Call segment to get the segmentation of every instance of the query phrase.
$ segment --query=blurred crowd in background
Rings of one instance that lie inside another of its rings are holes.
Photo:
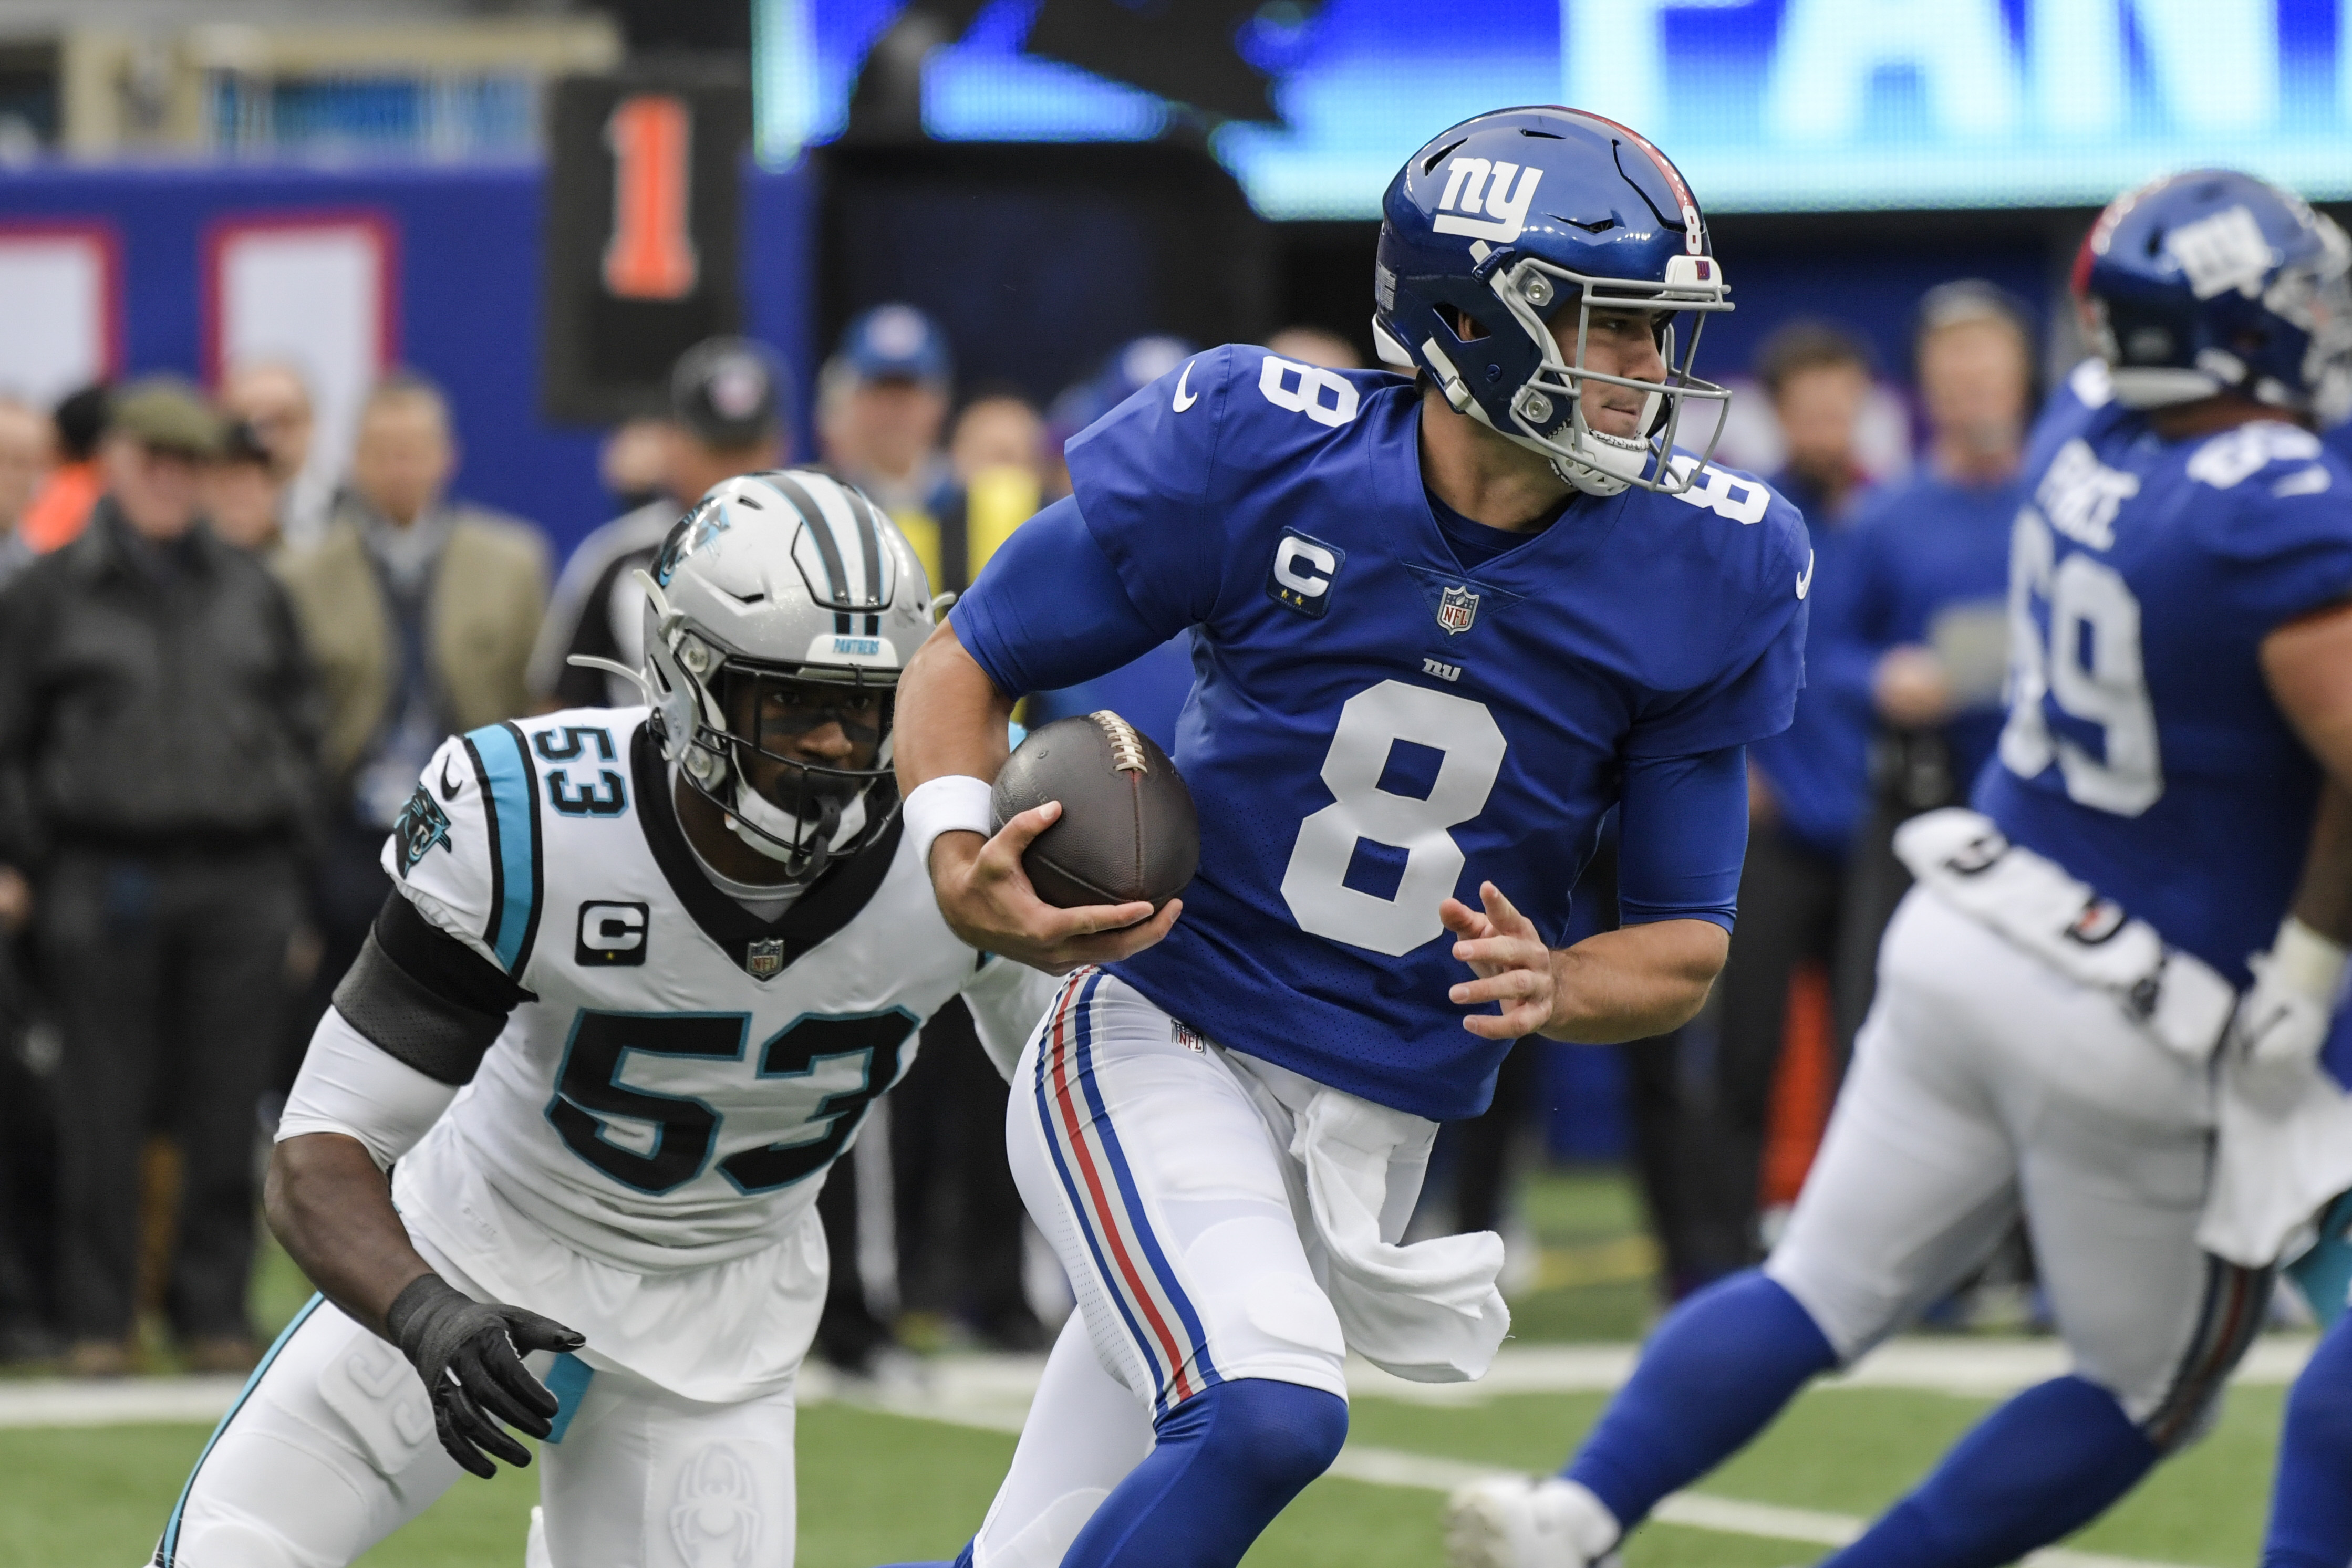
[[[938,593],[962,591],[1016,528],[1067,488],[1063,442],[1196,350],[1171,337],[1138,339],[1041,410],[982,366],[955,365],[940,325],[909,305],[858,316],[814,377],[816,453],[794,451],[793,372],[759,341],[716,338],[677,361],[667,413],[614,429],[602,456],[614,514],[555,570],[541,524],[467,504],[449,407],[430,381],[394,373],[368,393],[340,485],[316,484],[310,391],[284,363],[241,365],[210,392],[168,378],[83,389],[47,410],[0,399],[0,1361],[48,1361],[89,1376],[139,1370],[163,1352],[193,1370],[240,1370],[257,1355],[247,1297],[257,1240],[257,1156],[310,1034],[387,892],[381,844],[441,737],[531,710],[637,702],[631,682],[566,662],[580,653],[637,666],[643,601],[633,576],[698,495],[732,473],[817,460],[864,488],[905,530]],[[1706,1016],[1676,1037],[1618,1048],[1633,1155],[1670,1298],[1749,1264],[1769,1240],[1779,1191],[1766,1144],[1785,1057],[1802,1049],[1831,1092],[1868,998],[1877,936],[1904,886],[1887,840],[1904,816],[1962,798],[1999,732],[2009,533],[2040,358],[2029,311],[1989,284],[1959,281],[1920,300],[1909,364],[1876,364],[1858,336],[1826,319],[1783,325],[1749,367],[1772,426],[1755,445],[1813,531],[1809,679],[1793,727],[1751,754],[1751,837],[1731,958]],[[1066,1300],[1049,1257],[1030,1235],[1002,1152],[1004,1094],[957,1003],[927,1028],[924,1051],[822,1198],[835,1269],[819,1352],[852,1372],[950,1343],[1040,1351]],[[1504,1229],[1521,1281],[1533,1266],[1512,1202],[1557,1076],[1531,1040],[1507,1063],[1493,1112],[1448,1131],[1421,1227]],[[1029,697],[1026,722],[1111,706],[1169,747],[1192,671],[1185,638],[1085,687]],[[1302,327],[1268,342],[1298,361],[1360,369],[1346,340]],[[1577,902],[1590,930],[1615,918],[1606,852]],[[1915,442],[1873,440],[1888,407],[1907,408]]]

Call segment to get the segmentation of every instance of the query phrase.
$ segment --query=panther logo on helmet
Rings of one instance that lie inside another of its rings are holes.
[[[690,789],[721,809],[737,837],[807,881],[877,840],[898,809],[891,756],[890,715],[898,673],[931,629],[931,597],[922,568],[896,526],[859,491],[815,469],[789,469],[740,476],[714,486],[672,528],[650,574],[640,574],[646,593],[645,671],[629,673],[646,689],[665,753]],[[838,724],[846,752],[832,760],[816,760],[801,737]]]

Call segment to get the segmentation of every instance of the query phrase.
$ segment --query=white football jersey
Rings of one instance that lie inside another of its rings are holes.
[[[646,809],[671,784],[668,768],[640,708],[572,710],[486,727],[444,743],[383,853],[386,871],[425,917],[495,963],[528,992],[437,1133],[457,1135],[502,1202],[588,1259],[644,1274],[709,1269],[774,1246],[813,1206],[828,1165],[853,1144],[868,1106],[908,1071],[924,1019],[968,988],[975,1019],[994,1053],[1009,1061],[1049,998],[1054,982],[1037,972],[976,954],[950,933],[897,823],[858,857],[833,868],[772,925],[718,891],[701,872],[670,808]]]

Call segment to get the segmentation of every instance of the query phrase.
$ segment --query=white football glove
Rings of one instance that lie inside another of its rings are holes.
[[[2326,1039],[2347,950],[2290,915],[2283,922],[2272,950],[2248,958],[2255,981],[2241,997],[2224,1038],[2226,1053],[2252,1080],[2284,1084],[2296,1081],[2315,1063]]]

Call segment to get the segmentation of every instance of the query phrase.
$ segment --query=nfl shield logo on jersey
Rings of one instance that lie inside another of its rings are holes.
[[[784,941],[781,938],[751,939],[745,947],[744,968],[754,978],[766,980],[780,973],[784,966]]]
[[[1448,634],[1457,634],[1470,630],[1475,619],[1480,595],[1465,586],[1444,588],[1436,612],[1437,621]]]

